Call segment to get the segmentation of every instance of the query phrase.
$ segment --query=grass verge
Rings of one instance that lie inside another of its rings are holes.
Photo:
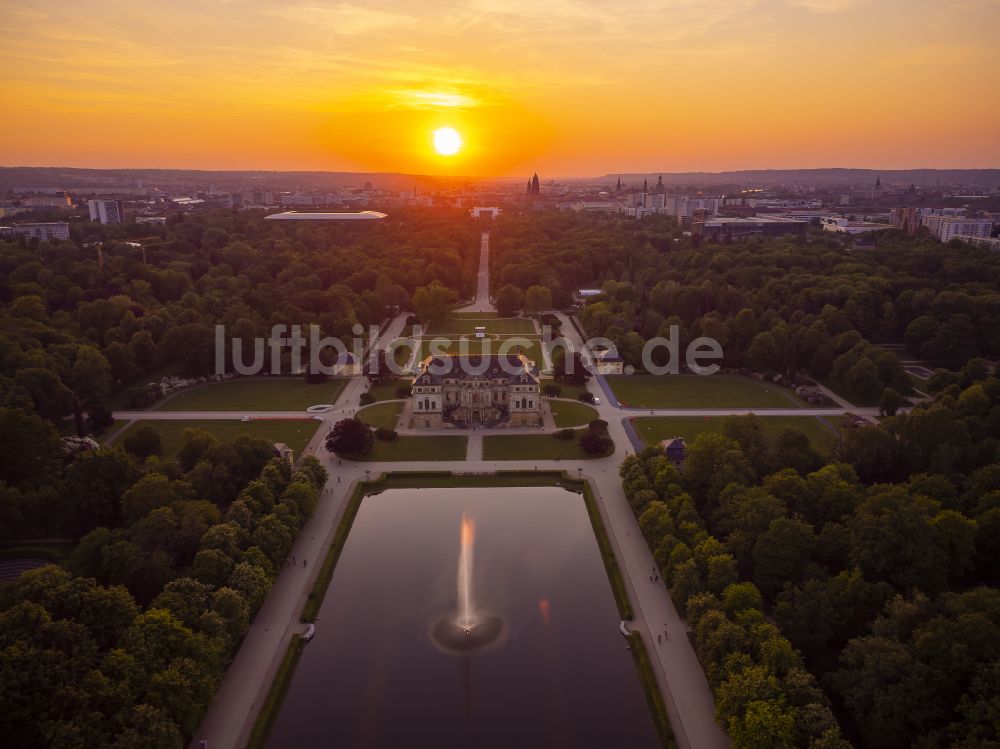
[[[633,617],[633,612],[622,574],[619,567],[598,506],[589,482],[581,479],[576,479],[577,491],[581,491],[605,568],[621,618],[630,621]]]
[[[331,543],[300,617],[301,622],[314,621],[322,604],[336,565],[359,509],[363,498],[369,491],[372,482],[361,482],[355,489],[347,503],[344,513],[331,541]]]
[[[305,644],[297,633],[292,638],[272,683],[267,697],[255,722],[247,744],[247,749],[261,749],[265,746],[291,681],[291,679]]]
[[[636,666],[653,718],[660,749],[676,749],[677,745],[670,724],[664,700],[655,676],[649,656],[641,636],[638,632],[633,632],[628,638],[630,651]]]
[[[770,382],[728,374],[717,374],[709,376],[689,375],[654,376],[650,375],[613,375],[606,378],[617,399],[625,406],[648,408],[799,408],[807,405],[790,390]]]
[[[552,433],[508,435],[494,435],[483,437],[483,460],[588,460],[606,457],[606,455],[592,455],[584,451],[579,444],[579,437],[586,429],[577,429],[572,440],[559,439]]]

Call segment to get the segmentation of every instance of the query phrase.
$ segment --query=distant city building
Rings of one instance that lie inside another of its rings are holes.
[[[135,224],[160,225],[166,225],[166,216],[135,216]]]
[[[976,237],[989,238],[992,232],[993,223],[991,219],[973,218],[958,216],[949,216],[932,214],[923,216],[923,225],[927,227],[931,234],[942,242],[947,242],[956,237]]]
[[[968,236],[964,235],[957,235],[954,238],[979,248],[995,251],[1000,251],[1000,238],[994,237]]]
[[[68,209],[72,208],[73,204],[71,198],[65,194],[51,196],[34,196],[26,198],[23,202],[24,205],[31,208],[42,207]]]
[[[527,195],[540,195],[540,182],[537,173],[535,173],[532,178],[528,181],[527,186]]]
[[[718,216],[722,198],[677,196],[663,195],[663,212],[677,217],[681,221],[690,220],[696,211],[704,211],[713,216]]]
[[[70,236],[68,222],[35,222],[16,224],[12,226],[0,227],[0,236],[14,236],[21,235],[31,238],[35,238],[41,241],[55,240],[68,240]]]
[[[470,211],[470,215],[475,218],[480,218],[485,215],[487,215],[494,220],[501,212],[501,208],[494,206],[474,206]]]
[[[719,217],[692,222],[692,234],[709,241],[737,241],[756,236],[770,237],[791,234],[805,234],[809,226],[809,222],[775,218],[768,216],[756,216],[747,218],[737,218]]]
[[[102,224],[121,224],[125,223],[125,211],[124,202],[120,200],[106,199],[92,199],[87,201],[91,221],[98,221]]]
[[[921,210],[915,207],[904,206],[900,206],[890,210],[890,219],[892,228],[905,232],[910,235],[916,234],[922,223]]]

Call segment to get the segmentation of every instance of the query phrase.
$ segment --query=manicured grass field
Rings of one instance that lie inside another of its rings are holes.
[[[314,420],[260,420],[245,422],[235,419],[230,420],[194,420],[176,421],[142,420],[137,421],[125,431],[119,441],[127,436],[128,432],[140,426],[150,426],[160,433],[163,446],[163,457],[169,459],[175,457],[182,445],[182,432],[188,428],[202,429],[212,434],[221,442],[229,442],[242,435],[266,439],[270,442],[283,442],[293,450],[296,460],[319,428],[321,422]]]
[[[437,349],[452,353],[464,353],[470,355],[477,355],[499,353],[500,349],[504,342],[512,339],[511,338],[497,339],[467,340],[461,349],[458,339],[443,339],[443,342],[436,345]],[[513,344],[507,345],[506,354],[513,356],[520,352],[535,362],[540,369],[544,366],[544,361],[541,354],[540,337],[517,336],[523,340],[520,347]],[[425,338],[422,342],[420,358],[421,360],[430,355],[430,339]]]
[[[700,417],[651,417],[634,419],[634,425],[639,436],[649,445],[658,445],[662,440],[674,437],[683,437],[689,444],[700,434],[707,431],[720,432],[725,416],[715,416],[706,418]],[[827,456],[831,455],[838,442],[839,426],[839,419],[826,417],[785,417],[760,417],[766,431],[770,436],[775,436],[783,429],[795,429],[806,434],[813,448],[822,455]]]
[[[772,384],[738,376],[717,374],[708,376],[690,375],[669,375],[663,376],[641,375],[632,376],[614,375],[606,378],[617,398],[625,406],[652,408],[732,408],[736,407],[759,408],[769,407],[778,408],[803,407],[804,403],[788,389]]]
[[[560,388],[561,394],[557,397],[574,400],[578,400],[581,394],[588,391],[586,385],[576,385],[565,381],[552,379],[542,381],[542,387],[549,384],[554,384]]]
[[[372,396],[376,402],[399,399],[396,393],[396,389],[400,387],[408,387],[410,383],[408,379],[400,379],[398,380],[392,380],[370,386],[368,391]]]
[[[556,426],[562,428],[586,425],[598,418],[598,412],[592,407],[579,401],[559,400],[551,400],[550,405]]]
[[[847,388],[840,382],[831,377],[819,381],[820,383],[828,388],[845,400],[854,405],[860,407],[874,407],[879,406],[881,397],[869,398],[860,398],[848,392]]]
[[[319,404],[334,403],[346,385],[347,379],[331,379],[319,384],[308,384],[302,377],[248,377],[210,384],[182,391],[153,408],[162,411],[228,411],[303,410],[309,406]]]
[[[485,326],[488,335],[536,334],[533,323],[530,319],[522,318],[475,317],[471,316],[453,317],[440,323],[428,327],[425,331],[425,335],[457,335],[461,334],[474,335],[476,326]]]
[[[388,429],[395,429],[399,416],[403,409],[404,401],[390,401],[378,403],[365,407],[358,411],[357,418],[372,427]]]
[[[483,460],[585,460],[603,456],[592,456],[584,452],[578,444],[579,432],[584,430],[577,430],[577,436],[572,440],[559,439],[550,434],[505,435],[483,437]]]
[[[355,460],[376,462],[381,461],[464,461],[467,453],[467,436],[401,436],[394,441],[375,440],[372,452],[365,456],[358,457],[350,456]]]

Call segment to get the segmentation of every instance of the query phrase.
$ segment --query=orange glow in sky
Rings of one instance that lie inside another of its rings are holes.
[[[106,0],[81,3],[53,0],[43,3],[4,3],[4,44],[0,46],[0,165],[388,171],[485,176],[584,176],[633,171],[673,171],[848,166],[883,168],[1000,166],[1000,104],[994,73],[1000,68],[1000,4],[995,0],[695,0],[467,0],[463,2],[383,0],[177,0],[167,5]],[[433,132],[453,127],[463,138],[459,152],[445,158],[433,148]]]

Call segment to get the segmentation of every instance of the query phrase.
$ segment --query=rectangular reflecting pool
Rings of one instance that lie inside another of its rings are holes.
[[[317,617],[315,637],[304,649],[267,744],[272,749],[327,747],[434,747],[438,749],[484,747],[657,747],[656,733],[633,661],[620,632],[618,613],[582,496],[556,487],[391,489],[363,500]]]

